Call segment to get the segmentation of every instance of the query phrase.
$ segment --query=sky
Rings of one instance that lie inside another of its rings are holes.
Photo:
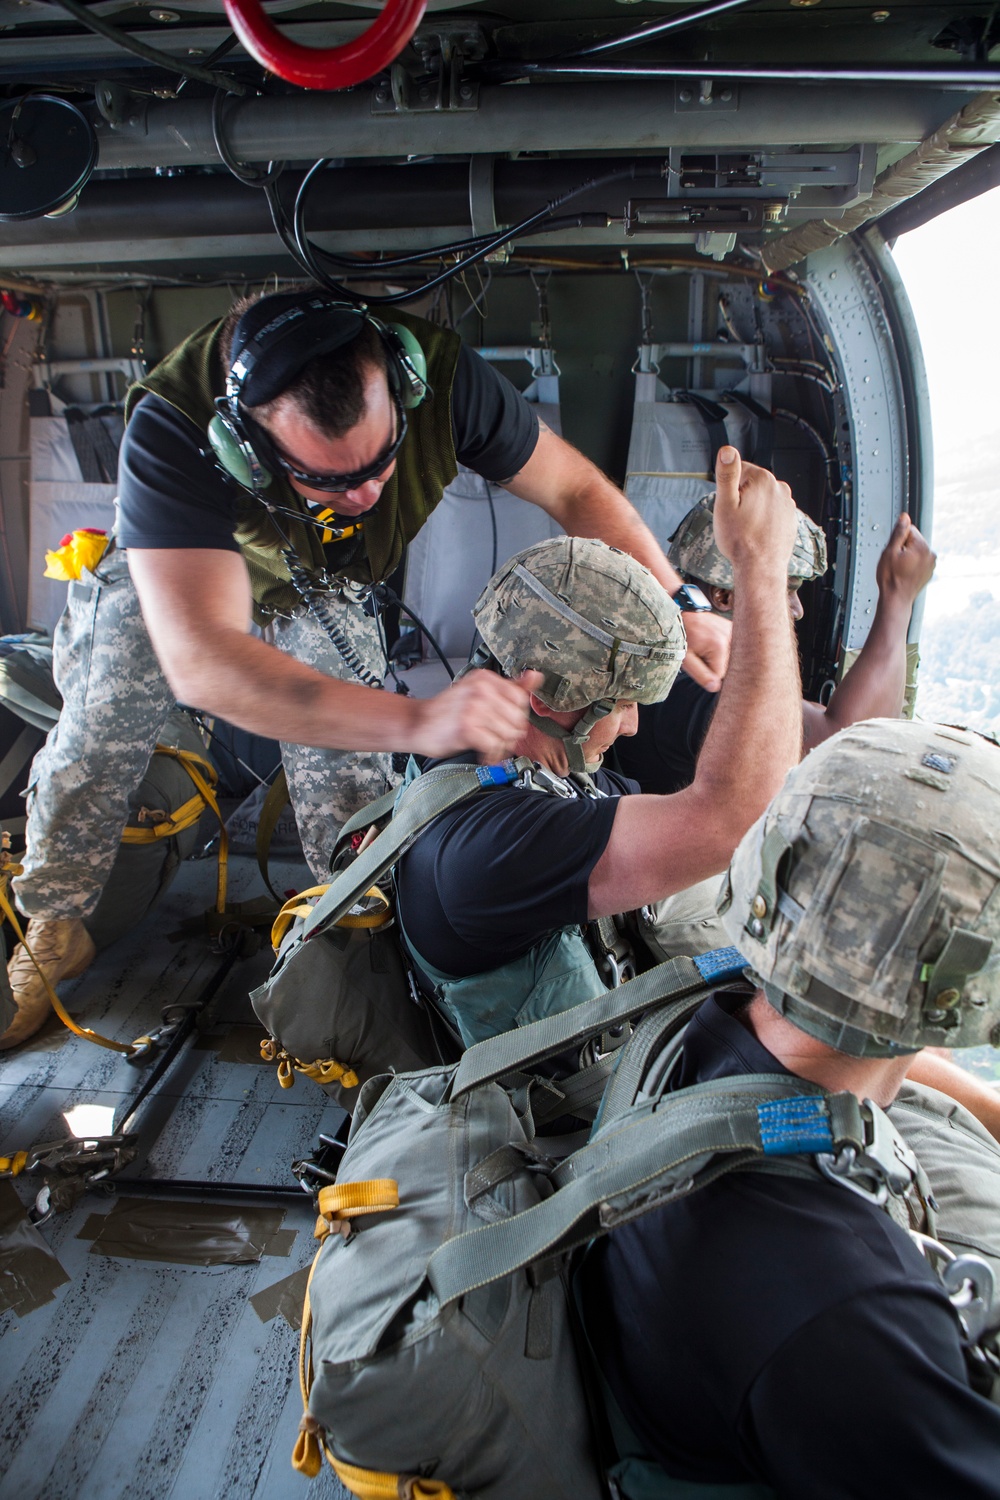
[[[927,593],[922,634],[925,642],[941,619],[961,614],[973,592],[987,591],[1000,598],[1000,508],[991,492],[989,440],[1000,428],[1000,301],[997,270],[1000,239],[1000,189],[995,189],[898,238],[893,253],[912,306],[923,349],[930,393],[935,467],[933,542],[938,553],[938,567]],[[958,510],[982,517],[982,527],[965,526],[961,542],[954,537]],[[994,679],[1000,681],[1000,661]]]
[[[1000,391],[1000,297],[998,293],[998,246],[1000,242],[1000,189],[995,189],[898,238],[893,251],[913,307],[926,360],[931,397],[934,440],[938,458],[945,458],[968,440],[997,425],[998,395]]]

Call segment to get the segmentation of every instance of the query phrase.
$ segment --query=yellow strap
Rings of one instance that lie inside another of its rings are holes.
[[[271,936],[272,948],[277,952],[285,935],[297,916],[306,915],[312,911],[312,906],[302,906],[302,902],[308,898],[321,896],[329,888],[329,884],[312,887],[301,891],[284,903],[279,912],[272,927]]]
[[[336,1458],[323,1441],[323,1429],[309,1411],[308,1402],[314,1378],[311,1345],[312,1323],[311,1300],[311,1284],[323,1247],[312,1263],[304,1297],[299,1352],[299,1379],[304,1411],[292,1457],[292,1468],[311,1479],[320,1473],[323,1452],[338,1477],[348,1490],[362,1500],[456,1500],[451,1488],[441,1481],[374,1471],[348,1464]],[[396,1183],[372,1183],[337,1185],[353,1189],[388,1185],[395,1189]],[[322,1197],[332,1189],[322,1189],[320,1195],[322,1207]]]
[[[172,757],[181,764],[194,784],[203,804],[211,808],[219,822],[220,832],[215,910],[220,914],[225,913],[228,870],[228,836],[213,788],[219,779],[216,770],[206,758],[194,752],[158,743],[154,753]],[[198,799],[192,798],[164,824],[158,825],[156,830],[126,829],[123,834],[123,841],[129,843],[151,843],[150,832],[155,839],[193,825],[200,815],[200,807],[191,816],[191,811]]]
[[[308,898],[323,896],[330,885],[322,885],[303,890],[287,901],[280,910],[272,928],[271,939],[275,953],[279,950],[281,943],[295,919],[308,917],[314,909]],[[391,921],[392,911],[390,899],[378,886],[372,886],[361,899],[377,901],[377,909],[358,913],[349,912],[337,922],[336,926],[347,929],[377,929]]]
[[[20,1151],[11,1156],[0,1157],[0,1176],[7,1177],[13,1177],[19,1175],[24,1169],[29,1157],[29,1153],[25,1151]]]
[[[320,1190],[318,1197],[319,1214],[328,1219],[353,1218],[363,1214],[394,1209],[399,1206],[399,1193],[397,1180],[389,1179],[373,1179],[365,1181],[332,1184]]]
[[[45,973],[35,958],[30,947],[26,941],[16,914],[2,889],[0,889],[0,910],[10,923],[40,977],[54,1011],[62,1023],[76,1035],[108,1049],[125,1054],[132,1054],[139,1043],[124,1044],[111,1040],[88,1028],[82,1028],[69,1016]]]
[[[343,1088],[351,1089],[358,1085],[358,1076],[350,1067],[334,1059],[317,1060],[310,1064],[295,1059],[290,1061],[295,1070],[322,1085],[338,1082]],[[292,1082],[284,1083],[279,1070],[279,1081],[283,1087],[290,1087]]]
[[[414,1476],[399,1475],[368,1470],[342,1462],[325,1449],[328,1458],[338,1477],[347,1489],[361,1500],[423,1500],[427,1497],[434,1497],[438,1500],[456,1500],[450,1486],[440,1481]]]

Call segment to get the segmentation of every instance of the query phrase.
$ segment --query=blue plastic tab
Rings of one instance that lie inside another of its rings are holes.
[[[693,962],[704,980],[709,982],[739,978],[747,966],[747,961],[736,947],[731,946],[713,950],[693,957]]]
[[[826,1101],[821,1096],[807,1095],[760,1104],[757,1108],[763,1152],[768,1155],[786,1155],[832,1151],[834,1144]]]
[[[476,768],[477,778],[483,787],[494,785],[505,785],[513,783],[517,779],[518,773],[513,760],[509,759],[499,764],[485,766],[481,765]]]

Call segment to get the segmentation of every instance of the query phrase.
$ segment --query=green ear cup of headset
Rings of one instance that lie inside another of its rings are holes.
[[[221,467],[242,486],[251,492],[267,487],[271,482],[272,476],[260,463],[253,458],[247,444],[241,441],[227,425],[220,415],[216,414],[210,421],[207,432],[209,442]]]
[[[402,325],[393,323],[385,326],[399,344],[397,351],[400,380],[399,397],[405,409],[413,409],[423,401],[428,393],[426,358],[423,349],[414,334]]]

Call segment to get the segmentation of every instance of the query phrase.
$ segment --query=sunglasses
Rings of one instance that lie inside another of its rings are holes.
[[[251,440],[253,449],[262,465],[273,473],[282,472],[305,487],[322,492],[341,493],[357,488],[368,481],[381,475],[398,454],[407,433],[407,419],[406,412],[397,394],[391,392],[396,417],[394,438],[372,463],[356,471],[345,473],[319,473],[301,468],[282,454],[268,433],[248,416],[245,411],[240,411],[240,423]],[[226,413],[232,421],[231,407],[225,402]]]

